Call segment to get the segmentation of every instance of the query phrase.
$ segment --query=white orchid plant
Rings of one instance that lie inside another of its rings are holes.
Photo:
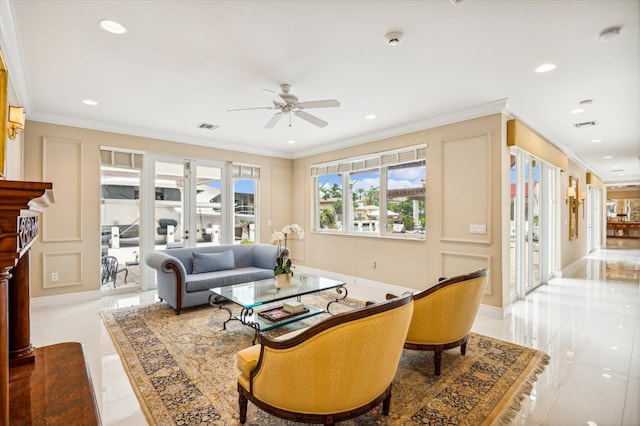
[[[304,232],[301,226],[297,224],[293,224],[289,225],[285,225],[280,231],[273,231],[270,243],[278,245],[278,250],[279,254],[276,260],[276,265],[274,269],[274,275],[276,276],[280,274],[289,274],[293,275],[291,260],[288,255],[287,242],[290,234],[295,233],[298,237],[298,239],[303,239],[304,235]]]

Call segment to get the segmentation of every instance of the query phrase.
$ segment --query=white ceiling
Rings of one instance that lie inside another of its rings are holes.
[[[448,0],[398,1],[325,1],[205,1],[99,0],[41,1],[13,0],[0,4],[2,45],[16,91],[30,119],[294,158],[500,110],[523,120],[567,152],[573,160],[599,175],[607,183],[640,183],[640,2],[636,0],[615,1],[464,0],[456,6]],[[267,110],[230,112],[226,109],[272,105],[261,89],[278,91],[280,83],[289,83],[300,101],[339,99],[342,107],[307,110],[330,124],[320,129],[296,117],[281,120],[274,129],[263,129],[274,112]],[[100,30],[98,21],[107,18],[123,24],[129,31],[122,36]],[[605,42],[596,40],[599,32],[611,26],[622,26],[620,36]],[[386,44],[385,34],[396,29],[405,33],[400,45],[393,47]],[[534,68],[545,62],[557,63],[557,70],[544,74],[534,73]],[[594,101],[582,115],[569,113],[585,98]],[[574,123],[597,120],[597,127],[576,129]],[[214,131],[198,129],[202,121],[220,126]],[[89,97],[100,103],[92,108],[81,102]],[[377,114],[377,120],[364,120],[367,113]]]

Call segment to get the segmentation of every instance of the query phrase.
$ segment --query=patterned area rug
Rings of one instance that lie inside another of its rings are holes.
[[[234,320],[223,331],[221,325],[228,315],[225,311],[208,306],[186,309],[178,316],[164,302],[103,312],[102,317],[110,333],[149,423],[153,425],[239,425],[238,417],[236,352],[251,345],[254,334],[252,329]],[[442,357],[442,372],[440,377],[433,376],[433,353],[404,350],[393,386],[390,416],[382,416],[380,406],[358,418],[342,423],[346,425],[462,425],[508,424],[519,411],[522,399],[530,392],[533,383],[549,361],[549,356],[539,351],[472,333],[468,342],[466,355],[461,357],[459,348],[445,351]],[[249,403],[247,425],[276,425],[295,424],[268,415]],[[279,335],[322,320],[323,314],[315,317],[273,330],[269,335]],[[361,306],[361,302],[347,300],[331,307],[333,313]],[[325,307],[328,295],[305,296],[305,303]],[[228,307],[236,312],[240,309],[229,302]]]

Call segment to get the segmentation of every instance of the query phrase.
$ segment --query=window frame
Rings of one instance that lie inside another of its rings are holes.
[[[409,163],[424,162],[424,175],[422,179],[424,183],[424,198],[419,201],[424,201],[426,225],[426,144],[412,146],[355,157],[342,159],[310,166],[312,181],[312,232],[322,234],[357,236],[373,238],[389,238],[407,240],[426,241],[426,233],[418,231],[410,233],[402,232],[403,233],[388,232],[387,225],[388,174],[388,167]],[[353,190],[351,186],[350,177],[352,173],[366,170],[377,172],[379,181],[378,194],[378,223],[376,231],[359,231],[354,229],[353,200]],[[329,175],[340,175],[342,179],[342,203],[343,209],[341,227],[334,229],[321,227],[320,200],[321,200],[320,177]]]

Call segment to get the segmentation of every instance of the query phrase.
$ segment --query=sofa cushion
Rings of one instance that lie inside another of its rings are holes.
[[[252,267],[246,268],[238,268],[230,270],[226,270],[204,273],[187,275],[186,286],[186,292],[188,293],[210,289],[215,287],[219,287],[261,280],[269,278],[273,278],[273,271]]]
[[[204,253],[194,252],[192,253],[193,261],[193,273],[195,274],[225,270],[233,269],[235,265],[234,255],[233,251],[230,250],[219,253]]]
[[[252,265],[256,267],[267,269],[274,269],[276,265],[275,260],[278,254],[278,247],[273,245],[255,245],[253,248],[253,254]]]

